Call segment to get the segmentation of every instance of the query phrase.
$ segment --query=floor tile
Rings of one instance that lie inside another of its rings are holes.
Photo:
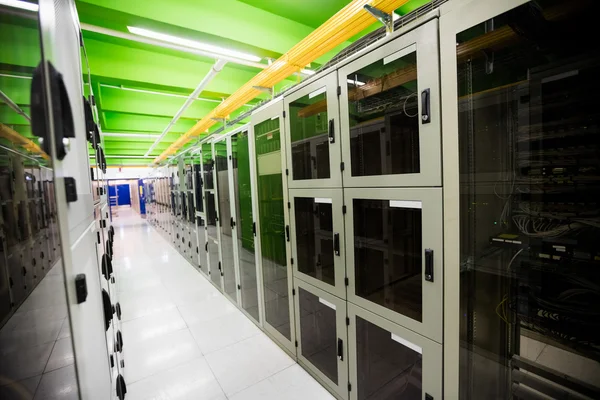
[[[46,372],[65,367],[74,363],[74,356],[72,344],[72,339],[68,337],[56,341],[53,349],[45,369],[45,373]]]
[[[119,301],[122,309],[122,321],[127,321],[153,314],[154,313],[165,310],[175,308],[175,304],[171,300],[169,296],[163,290],[159,291],[150,290],[131,295],[122,293],[119,297]]]
[[[19,326],[10,331],[3,330],[0,334],[0,354],[13,351],[19,349],[28,349],[42,344],[53,343],[59,335],[64,318],[60,320],[48,321],[34,325],[27,323],[27,326]]]
[[[331,400],[336,399],[300,366],[296,364],[263,380],[251,386],[228,398],[232,400]]]
[[[39,383],[42,375],[38,375],[33,377],[16,382],[9,385],[4,386],[0,386],[0,399],[5,400],[32,400]]]
[[[230,396],[294,364],[293,360],[265,335],[261,334],[206,355],[206,359],[224,391],[226,395]]]
[[[51,353],[54,342],[17,350],[13,352],[0,355],[0,375],[6,383],[11,383],[42,374]]]
[[[127,374],[127,382],[132,383],[156,373],[170,368],[194,359],[202,357],[200,350],[188,329],[184,329],[147,340],[143,341],[138,341],[134,338],[123,338],[126,342]]]
[[[205,355],[261,333],[261,331],[244,315],[241,312],[237,311],[210,321],[200,323],[190,326],[190,330],[202,352]]]
[[[149,315],[132,320],[123,322],[121,330],[125,338],[134,338],[135,341],[143,341],[151,339],[176,331],[188,328],[176,307],[163,310],[157,311]]]
[[[69,319],[68,317],[64,319],[62,326],[57,339],[62,339],[68,337],[72,336],[71,335],[70,324]]]
[[[237,309],[231,302],[221,295],[221,296],[212,298],[208,300],[199,302],[189,303],[178,307],[181,314],[188,325],[191,326],[201,322],[206,322],[237,311]]]
[[[163,372],[158,373],[147,378],[134,383],[128,386],[127,400],[223,400],[227,399],[204,358],[199,358],[189,362],[187,362]]]
[[[34,400],[77,400],[79,397],[75,373],[74,365],[69,366],[52,371],[43,375],[34,398]]]

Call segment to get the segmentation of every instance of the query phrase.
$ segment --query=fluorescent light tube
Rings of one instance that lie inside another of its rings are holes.
[[[360,81],[355,81],[351,79],[347,79],[347,82],[356,86],[360,86],[365,85],[365,83]]]
[[[0,0],[0,5],[2,5],[21,9],[36,12],[39,10],[39,6],[36,4],[23,1],[15,0]]]
[[[314,75],[316,72],[312,70],[308,69],[301,69],[300,73],[307,75]]]
[[[225,55],[249,61],[257,62],[261,61],[261,58],[257,56],[216,46],[187,39],[169,35],[141,28],[128,26],[128,29],[131,33],[174,44],[196,49],[214,53],[217,55]]]

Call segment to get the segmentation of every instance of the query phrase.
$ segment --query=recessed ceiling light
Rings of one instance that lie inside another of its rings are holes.
[[[39,10],[39,6],[36,4],[23,1],[15,0],[0,0],[0,5],[2,5],[21,9],[31,11],[37,12]]]
[[[253,55],[224,48],[208,44],[187,39],[169,35],[141,28],[128,26],[129,32],[139,35],[187,47],[214,53],[217,55],[224,55],[255,62],[261,61],[260,57]]]

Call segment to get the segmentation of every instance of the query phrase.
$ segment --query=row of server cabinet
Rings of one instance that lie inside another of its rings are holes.
[[[159,168],[156,177],[146,180],[149,222],[179,249],[182,255],[338,399],[537,399],[560,398],[592,399],[600,397],[600,255],[597,248],[600,220],[599,117],[595,73],[600,66],[600,49],[592,34],[597,7],[591,2],[459,0],[435,3],[427,13],[253,111],[250,123],[224,134],[210,136],[170,165]]]
[[[117,268],[113,264],[113,253],[118,250],[119,234],[112,225],[107,201],[106,166],[96,107],[91,89],[75,4],[69,0],[40,0],[38,11],[16,11],[10,3],[0,5],[3,59],[8,61],[0,65],[2,99],[0,119],[0,399],[124,399],[126,394],[124,344],[121,328],[122,311],[119,302]],[[22,38],[37,38],[24,47]]]

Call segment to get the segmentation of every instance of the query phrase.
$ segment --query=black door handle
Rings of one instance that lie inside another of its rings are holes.
[[[435,281],[434,280],[434,253],[432,249],[425,249],[425,280],[431,282]]]
[[[330,119],[329,122],[329,143],[334,143],[335,141],[335,130],[334,119]]]
[[[230,223],[231,229],[233,229],[235,225],[235,223],[233,217],[230,218]]]
[[[256,224],[257,223],[253,222],[253,235],[256,236]]]
[[[430,107],[430,88],[423,90],[421,94],[421,114],[422,124],[431,123]]]
[[[285,229],[286,233],[286,239],[289,243],[290,239],[290,232],[289,225],[286,225]]]
[[[336,256],[340,256],[340,248],[339,233],[335,233],[334,236],[334,253]]]
[[[337,347],[337,355],[339,360],[342,361],[343,361],[343,340],[340,338],[338,338]]]

